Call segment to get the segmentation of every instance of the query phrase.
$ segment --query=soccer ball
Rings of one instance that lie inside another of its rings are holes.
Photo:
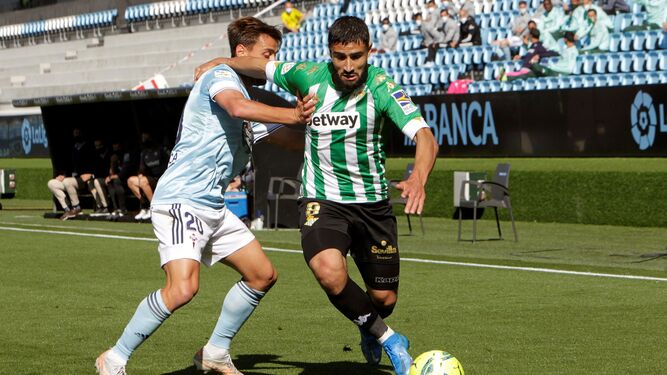
[[[416,358],[410,368],[409,375],[464,375],[464,371],[459,361],[455,357],[448,353],[443,351],[434,350],[423,353]]]

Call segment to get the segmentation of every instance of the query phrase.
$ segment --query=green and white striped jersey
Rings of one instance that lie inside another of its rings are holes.
[[[301,192],[303,197],[321,199],[342,203],[363,203],[380,201],[388,198],[388,187],[385,175],[385,156],[381,134],[383,126],[389,120],[398,126],[412,140],[418,130],[428,126],[423,119],[420,111],[403,89],[380,68],[369,66],[367,79],[365,84],[349,93],[345,94],[335,89],[332,77],[334,71],[331,63],[298,62],[270,62],[266,67],[267,79],[295,95],[315,93],[319,100],[311,122],[307,125]]]

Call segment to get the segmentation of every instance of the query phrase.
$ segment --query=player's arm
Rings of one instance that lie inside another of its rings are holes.
[[[201,75],[207,71],[219,65],[224,64],[230,67],[238,73],[250,77],[258,79],[267,79],[266,72],[267,60],[263,58],[244,56],[236,56],[238,57],[228,58],[220,57],[209,61],[199,66],[195,70],[195,81],[198,80]],[[267,78],[271,79],[274,77],[269,77]]]
[[[397,184],[397,188],[402,190],[401,196],[407,199],[405,209],[405,213],[414,214],[421,214],[422,212],[425,200],[425,186],[436,159],[439,147],[429,127],[418,130],[414,138],[416,145],[416,150],[414,168],[411,175],[408,179]]]
[[[244,120],[265,123],[278,123],[288,125],[295,125],[304,124],[309,121],[311,116],[315,109],[316,100],[314,100],[314,95],[309,95],[304,98],[297,100],[297,106],[290,108],[274,107],[250,100],[245,98],[241,92],[229,89],[217,93],[214,97],[214,101],[228,113],[231,117]]]
[[[405,91],[388,77],[384,84],[377,88],[378,101],[384,114],[392,120],[401,130],[407,136],[416,142],[415,166],[409,178],[397,184],[397,188],[402,191],[401,196],[406,199],[405,214],[421,214],[426,196],[425,191],[425,186],[436,159],[439,147],[428,124],[424,120],[418,106],[415,105]]]

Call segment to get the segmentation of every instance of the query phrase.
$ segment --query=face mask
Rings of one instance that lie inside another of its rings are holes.
[[[422,21],[421,20],[417,20],[416,23],[419,27],[422,23]]]
[[[432,13],[437,9],[434,8],[429,8],[429,12]]]
[[[288,14],[292,12],[292,8],[286,8],[285,10]]]
[[[465,18],[460,18],[461,23],[466,23],[467,19],[467,17],[463,17]]]
[[[391,25],[385,24],[384,25],[383,23],[382,28],[384,31],[388,31],[390,26]]]
[[[448,18],[448,16],[446,15],[444,15],[440,17],[442,18],[442,19],[446,21]]]
[[[521,15],[525,15],[527,13],[527,9],[520,9],[520,13]]]

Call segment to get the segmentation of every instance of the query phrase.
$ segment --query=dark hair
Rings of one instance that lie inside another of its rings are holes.
[[[344,16],[337,19],[330,28],[328,34],[328,46],[331,47],[334,45],[339,43],[344,45],[352,43],[358,42],[366,46],[370,46],[370,37],[368,28],[363,19],[351,16]]]
[[[573,43],[575,42],[575,36],[574,32],[570,31],[566,32],[565,31],[564,38],[565,40],[570,42]]]
[[[414,13],[412,19],[415,20],[416,20],[417,17],[421,17],[422,16],[421,12],[416,12],[418,13]]]
[[[271,26],[256,18],[252,17],[243,17],[229,24],[227,31],[232,57],[236,57],[236,47],[240,44],[250,49],[258,40],[261,34],[265,34],[277,41],[280,46],[282,39],[282,34],[276,27]]]
[[[537,29],[533,29],[529,31],[532,38],[537,39],[539,40],[540,36],[540,31]]]
[[[388,17],[384,17],[386,18],[383,18],[381,22],[384,23],[385,21],[389,23],[391,23]]]
[[[597,11],[593,8],[591,8],[586,12],[588,13],[592,12],[597,15]]]
[[[527,5],[527,2],[524,0],[520,0],[522,1],[519,1],[518,5],[523,5],[521,4]]]

